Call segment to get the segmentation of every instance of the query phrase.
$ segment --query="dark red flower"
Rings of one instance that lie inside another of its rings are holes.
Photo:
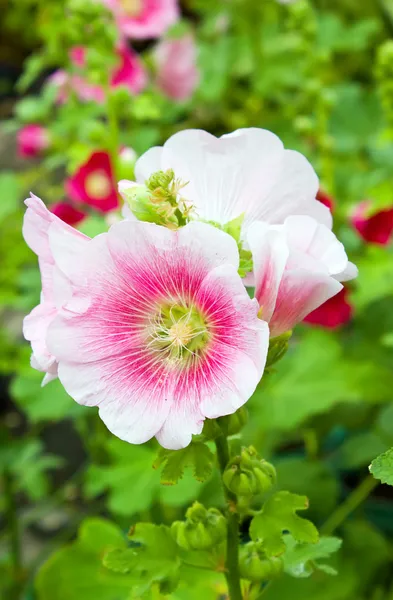
[[[353,308],[348,299],[349,292],[347,288],[343,288],[340,292],[331,298],[307,316],[304,320],[304,322],[314,325],[318,325],[325,328],[334,329],[350,321],[353,315]]]
[[[73,226],[79,223],[86,217],[86,213],[82,212],[72,205],[66,202],[58,202],[50,207],[51,212],[61,219],[61,220],[70,225]]]
[[[66,181],[65,185],[67,193],[72,200],[81,203],[91,206],[104,213],[117,208],[119,203],[110,158],[107,152],[101,151],[93,153],[87,161],[87,162],[80,166],[76,173]]]
[[[367,242],[373,243],[381,245],[385,245],[389,243],[393,232],[393,208],[384,209],[369,215],[370,201],[364,201],[358,205],[352,215],[351,220],[353,226],[362,238]]]
[[[335,204],[333,199],[327,194],[321,190],[319,190],[316,197],[319,201],[333,212],[335,208]]]

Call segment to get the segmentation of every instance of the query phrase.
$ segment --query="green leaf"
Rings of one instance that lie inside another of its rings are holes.
[[[252,521],[250,527],[250,532],[251,538],[255,541],[259,540],[263,542],[265,552],[269,556],[277,556],[285,552],[285,545],[283,537],[283,531],[289,531],[296,541],[316,544],[319,538],[317,529],[312,522],[300,517],[295,513],[299,510],[304,510],[308,508],[308,499],[304,496],[296,495],[286,491],[281,491],[271,496],[264,505],[260,513],[255,516]]]
[[[283,557],[284,563],[284,571],[294,577],[301,578],[308,577],[316,570],[321,570],[330,575],[336,575],[337,571],[328,565],[320,564],[316,562],[317,559],[326,558],[338,551],[343,541],[335,537],[322,537],[314,544],[297,543],[291,535],[284,535],[284,541],[286,546],[286,550]]]
[[[44,564],[39,571],[36,580],[36,590],[38,600],[98,600],[128,600],[130,596],[130,590],[139,582],[139,578],[133,574],[120,574],[111,572],[102,565],[102,557],[113,548],[120,547],[126,548],[126,541],[120,529],[115,525],[106,520],[99,518],[90,518],[83,523],[80,529],[78,539],[71,544],[55,552]]]
[[[385,452],[372,461],[370,468],[370,471],[376,479],[378,479],[383,483],[385,483],[389,485],[393,485],[393,448],[391,448]]]
[[[176,451],[161,449],[158,456],[153,465],[155,469],[163,465],[161,476],[161,483],[165,485],[172,485],[177,483],[183,476],[185,468],[189,467],[192,468],[194,477],[198,481],[203,482],[210,478],[213,469],[214,459],[214,455],[206,444],[199,442],[192,442],[190,445],[183,449]]]
[[[10,214],[18,209],[20,198],[21,200],[21,191],[19,182],[15,174],[10,171],[3,171],[0,175],[0,221],[6,218]]]
[[[139,544],[136,548],[139,556],[139,568],[151,570],[155,572],[155,576],[160,578],[168,575],[178,566],[179,562],[177,546],[170,532],[170,528],[164,525],[157,525],[150,523],[138,523],[135,527],[131,528],[129,535],[130,540]]]

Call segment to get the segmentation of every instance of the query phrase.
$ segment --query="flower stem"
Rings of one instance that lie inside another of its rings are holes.
[[[109,135],[109,153],[111,161],[115,183],[117,183],[119,179],[118,174],[118,163],[119,141],[119,134],[120,134],[118,121],[116,111],[111,94],[108,87],[107,94],[107,112]]]
[[[380,483],[372,475],[368,475],[359,485],[331,515],[321,528],[321,533],[325,535],[331,535],[345,520],[369,495],[372,491]]]
[[[227,551],[225,567],[226,567],[225,573],[229,594],[229,600],[242,600],[242,594],[240,585],[239,562],[239,516],[235,509],[236,503],[236,497],[233,493],[229,491],[223,483],[224,492],[226,497],[228,507],[227,512],[228,527],[227,528]],[[215,440],[217,452],[217,456],[220,472],[222,476],[230,458],[228,442],[226,436],[223,431]]]

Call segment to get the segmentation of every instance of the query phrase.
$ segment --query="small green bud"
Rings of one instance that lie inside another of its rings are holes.
[[[247,407],[243,406],[234,413],[220,418],[221,423],[225,424],[227,435],[235,435],[241,431],[246,424],[248,420],[248,412]]]
[[[161,220],[157,214],[155,208],[151,202],[151,194],[145,185],[132,185],[131,187],[122,190],[122,197],[125,199],[131,210],[138,220],[143,221],[161,224]]]
[[[223,474],[223,480],[227,488],[238,496],[250,496],[267,492],[274,484],[276,480],[276,472],[273,466],[265,460],[261,459],[253,447],[242,449],[240,455],[233,458],[228,465]]]
[[[250,542],[240,547],[239,565],[241,577],[252,581],[261,581],[273,578],[281,574],[283,567],[283,562],[281,558],[273,557],[267,558],[263,550],[262,544],[259,542]]]
[[[171,533],[177,544],[184,549],[189,550],[203,550],[208,549],[220,543],[226,537],[226,518],[216,509],[212,508],[208,510],[197,501],[186,511],[186,521],[175,521],[171,527]]]
[[[286,353],[288,349],[289,345],[289,341],[292,335],[292,331],[291,330],[279,336],[270,339],[267,359],[266,363],[266,367],[270,367],[279,361]]]

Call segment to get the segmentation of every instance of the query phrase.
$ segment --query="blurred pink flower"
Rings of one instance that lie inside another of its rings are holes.
[[[319,307],[310,313],[304,320],[304,322],[314,325],[320,326],[329,329],[334,329],[345,324],[350,321],[353,315],[353,308],[348,299],[349,292],[347,288],[343,288],[340,292],[328,300]]]
[[[110,84],[113,89],[122,86],[126,87],[132,94],[138,94],[143,90],[147,83],[147,75],[138,54],[124,43],[121,43],[115,52],[118,58],[118,63],[112,72]],[[49,81],[59,88],[58,97],[58,102],[63,103],[67,100],[71,91],[75,92],[81,101],[93,101],[101,105],[105,100],[105,91],[101,86],[88,82],[86,78],[82,75],[76,74],[70,74],[63,70],[59,70],[50,76]],[[70,50],[70,58],[74,65],[80,69],[86,68],[86,49],[80,46],[76,46]]]
[[[174,24],[179,18],[180,14],[178,0],[102,0],[105,5],[113,12],[119,29],[124,36],[135,39],[157,38],[166,32],[170,26]]]
[[[393,231],[393,208],[384,209],[370,214],[371,201],[364,201],[357,205],[352,215],[351,220],[353,226],[365,242],[374,243],[380,245],[387,245],[391,239]]]
[[[68,302],[72,295],[72,287],[63,270],[64,261],[61,254],[66,251],[68,261],[85,245],[89,238],[65,223],[49,211],[39,198],[31,194],[31,198],[26,200],[27,209],[23,225],[23,235],[28,245],[38,256],[42,282],[42,290],[40,302],[24,320],[23,329],[24,337],[31,342],[33,353],[31,359],[31,364],[33,368],[46,373],[42,384],[46,383],[57,377],[58,364],[55,357],[49,352],[46,342],[46,336],[49,325],[58,313],[62,306]],[[56,257],[60,257],[59,262]]]
[[[248,240],[253,257],[255,281],[255,295],[261,307],[260,317],[269,323],[271,336],[275,337],[289,330],[325,302],[340,292],[343,288],[341,281],[346,281],[357,276],[357,268],[349,262],[344,248],[330,229],[308,216],[289,216],[282,225],[271,226],[263,222],[256,222],[249,227]]]
[[[116,191],[110,158],[107,152],[101,151],[92,153],[85,163],[81,165],[74,175],[66,180],[65,184],[66,190],[70,198],[74,201],[91,206],[104,213],[114,209],[118,207],[118,196]]]
[[[47,129],[42,126],[35,124],[29,124],[20,129],[17,134],[17,151],[19,156],[23,158],[29,158],[37,156],[45,150],[49,145],[50,141]]]
[[[50,206],[50,211],[59,218],[63,221],[69,225],[73,226],[79,223],[87,216],[85,212],[83,212],[75,207],[71,204],[66,202],[59,202]]]
[[[175,100],[185,100],[191,97],[199,82],[199,72],[196,65],[196,47],[192,35],[187,35],[178,39],[170,39],[161,41],[156,47],[154,53],[157,69],[157,84],[164,94]]]

